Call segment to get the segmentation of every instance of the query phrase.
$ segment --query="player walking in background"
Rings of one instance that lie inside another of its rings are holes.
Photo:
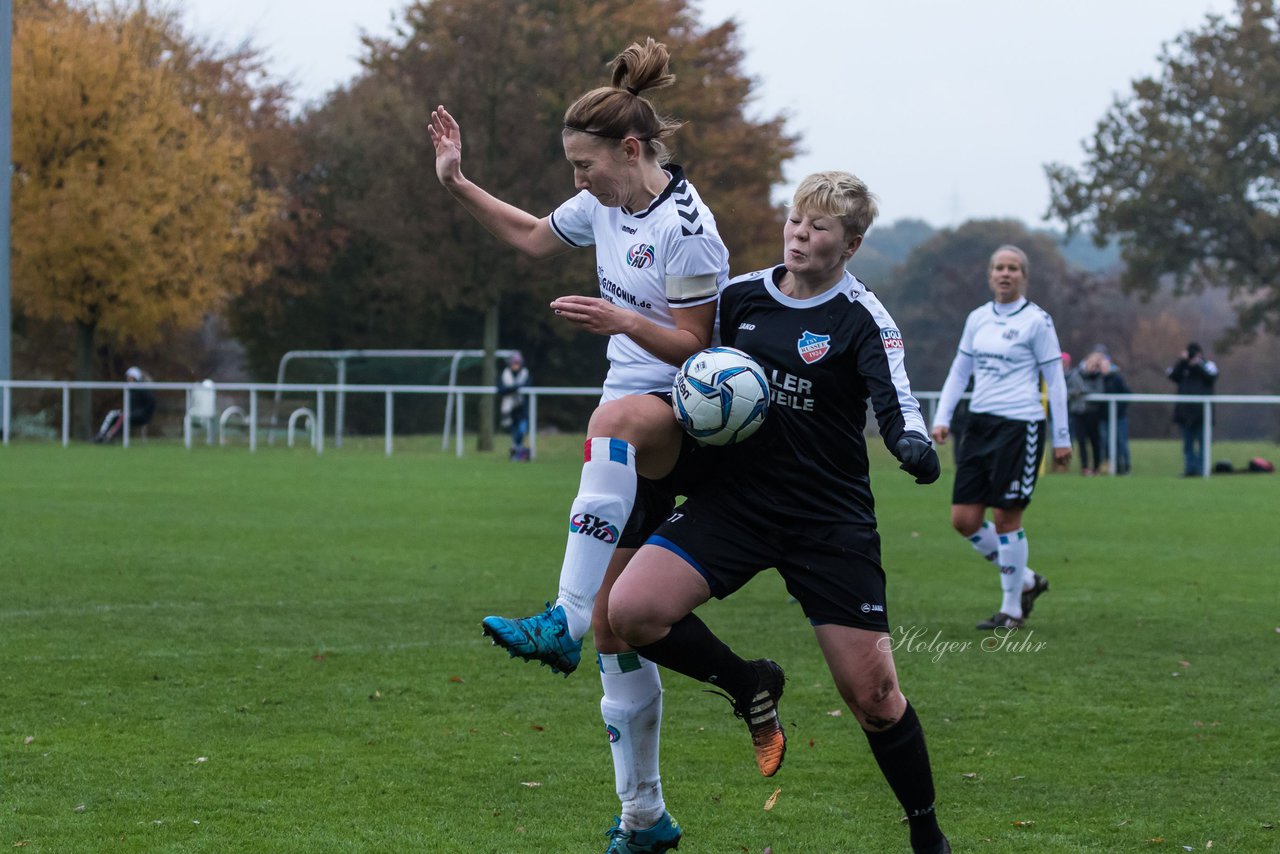
[[[665,667],[724,689],[750,730],[760,771],[771,775],[781,763],[787,742],[776,709],[784,687],[784,671],[770,660],[745,661],[733,652],[691,611],[712,597],[725,598],[766,568],[776,567],[812,625],[838,690],[863,729],[880,768],[907,813],[914,851],[949,852],[934,813],[934,787],[923,731],[914,710],[899,690],[888,633],[885,588],[864,434],[868,399],[873,404],[882,439],[918,483],[933,483],[941,471],[905,370],[903,342],[894,322],[877,299],[845,268],[877,213],[874,198],[855,176],[840,171],[810,175],[799,186],[784,230],[785,264],[734,279],[721,296],[721,334],[725,342],[754,356],[771,380],[771,407],[762,428],[743,445],[727,447],[713,477],[705,480],[639,551],[610,592],[610,614],[615,631],[647,657]]]
[[[625,646],[609,629],[606,591],[628,558],[675,504],[669,483],[660,482],[672,472],[684,438],[662,393],[669,393],[676,366],[711,343],[718,292],[728,277],[728,255],[713,217],[679,167],[669,162],[665,143],[680,125],[659,115],[642,93],[674,83],[665,46],[648,39],[644,45],[634,44],[612,61],[611,84],[583,94],[564,114],[563,146],[580,192],[542,219],[497,199],[462,176],[460,126],[442,106],[432,113],[431,132],[440,182],[479,221],[500,240],[532,257],[544,258],[594,244],[601,297],[563,296],[550,304],[558,315],[592,333],[609,336],[609,369],[601,402],[590,419],[579,491],[569,511],[569,531],[557,600],[545,613],[520,619],[486,617],[484,631],[513,655],[549,664],[554,671],[570,673],[580,661],[581,639],[592,625],[605,694],[601,706],[612,748],[622,814],[611,834],[610,852],[657,852],[676,847],[681,831],[665,810],[658,773],[661,687],[656,667]]]
[[[947,442],[952,414],[969,378],[974,380],[969,419],[957,453],[951,512],[952,526],[1000,570],[1002,601],[996,614],[975,626],[979,629],[1021,628],[1037,597],[1049,589],[1049,581],[1028,568],[1028,546],[1022,518],[1036,484],[1046,436],[1045,412],[1040,400],[1040,377],[1047,387],[1055,462],[1066,465],[1072,457],[1062,353],[1051,316],[1025,297],[1029,276],[1028,256],[1018,247],[1005,245],[992,254],[987,272],[994,299],[971,312],[965,322],[958,350],[943,387],[931,434],[938,445]],[[984,520],[987,508],[992,508],[993,522]]]

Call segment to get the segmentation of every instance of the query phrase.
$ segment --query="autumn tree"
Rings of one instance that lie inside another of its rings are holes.
[[[96,347],[105,342],[153,343],[169,328],[193,328],[257,272],[249,260],[273,211],[271,196],[255,186],[241,128],[221,109],[227,102],[219,91],[233,74],[183,36],[173,17],[152,14],[145,6],[100,8],[51,0],[25,0],[16,6],[13,49],[13,290],[18,309],[36,322],[63,324],[75,329],[77,379],[93,379]],[[89,432],[91,413],[86,393],[78,403],[80,432]]]
[[[564,109],[581,93],[607,82],[607,63],[627,44],[650,35],[668,44],[678,79],[674,87],[652,93],[659,109],[688,123],[675,138],[675,153],[716,215],[736,270],[745,271],[778,259],[781,218],[768,197],[795,145],[780,119],[748,119],[745,114],[754,85],[741,71],[742,56],[733,24],[702,28],[684,0],[524,0],[437,1],[410,4],[392,38],[366,40],[365,73],[303,120],[312,162],[304,173],[326,188],[325,214],[348,235],[327,271],[292,278],[309,280],[308,293],[280,297],[270,282],[254,289],[236,308],[248,344],[257,364],[269,362],[257,352],[278,348],[281,335],[262,325],[257,303],[291,306],[277,330],[301,318],[329,318],[330,324],[309,323],[304,334],[356,346],[355,341],[376,341],[382,346],[444,346],[451,340],[497,348],[503,323],[527,346],[539,347],[532,363],[540,382],[555,382],[574,363],[591,364],[596,382],[604,375],[603,347],[551,322],[545,301],[561,293],[591,293],[597,288],[590,251],[545,262],[531,262],[499,243],[452,201],[434,177],[434,151],[425,130],[431,108],[444,103],[461,120],[467,176],[511,203],[542,216],[575,192],[560,140]],[[483,383],[493,381],[491,359]]]
[[[1180,293],[1209,287],[1225,287],[1236,305],[1241,330],[1280,332],[1280,114],[1280,21],[1273,0],[1239,0],[1236,20],[1211,15],[1200,30],[1183,33],[1161,53],[1162,74],[1136,81],[1130,94],[1114,102],[1086,146],[1087,162],[1079,170],[1055,163],[1046,167],[1052,194],[1050,212],[1073,226],[1091,229],[1099,242],[1118,236],[1127,267],[1122,276],[1127,288],[1150,294],[1169,276]]]

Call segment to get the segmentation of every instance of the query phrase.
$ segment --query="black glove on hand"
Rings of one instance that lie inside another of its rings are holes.
[[[925,438],[916,433],[904,433],[896,447],[896,456],[900,462],[900,468],[915,477],[917,484],[929,484],[934,482],[940,477],[940,462],[938,456],[931,443]]]

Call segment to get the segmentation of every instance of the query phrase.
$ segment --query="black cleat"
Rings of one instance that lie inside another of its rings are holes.
[[[782,764],[786,748],[786,735],[778,716],[777,705],[783,693],[785,681],[784,671],[776,662],[766,659],[757,659],[748,663],[758,672],[758,682],[755,690],[747,699],[733,701],[735,716],[746,720],[752,740],[758,769],[763,776],[770,777],[776,773]]]
[[[1032,588],[1024,590],[1021,595],[1021,604],[1024,622],[1030,614],[1037,598],[1048,590],[1050,586],[1049,581],[1045,578],[1037,573],[1033,573],[1034,584]]]
[[[1011,616],[1003,612],[998,612],[989,619],[978,623],[975,628],[981,630],[991,630],[1000,628],[1013,629],[1019,629],[1023,627],[1024,623],[1024,619]]]

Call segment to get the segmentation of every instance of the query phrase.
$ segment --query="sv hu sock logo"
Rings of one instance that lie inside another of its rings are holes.
[[[616,543],[619,537],[618,528],[604,519],[589,513],[582,513],[571,516],[570,525],[571,532],[591,536],[605,543],[611,544]]]

